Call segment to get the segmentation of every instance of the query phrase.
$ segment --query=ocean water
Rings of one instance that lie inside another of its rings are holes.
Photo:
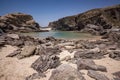
[[[85,39],[90,38],[88,39],[93,38],[97,37],[87,33],[74,32],[72,31],[50,31],[48,32],[36,32],[28,33],[24,33],[22,34],[26,35],[39,38],[45,38],[50,36],[61,39]]]

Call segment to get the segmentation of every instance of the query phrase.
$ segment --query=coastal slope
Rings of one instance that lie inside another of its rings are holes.
[[[85,32],[94,32],[94,34],[101,34],[105,33],[105,32],[107,29],[116,28],[120,27],[120,3],[119,5],[109,6],[110,7],[101,8],[93,9],[83,13],[81,13],[77,15],[69,16],[62,18],[57,21],[51,22],[49,23],[49,27],[52,27],[53,30],[71,31],[81,31],[81,30]]]

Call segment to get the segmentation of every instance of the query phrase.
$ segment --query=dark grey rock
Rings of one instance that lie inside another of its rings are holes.
[[[54,37],[50,36],[46,38],[46,40],[51,41],[56,41],[56,39]]]
[[[109,57],[115,59],[116,60],[120,60],[120,51],[118,50],[114,50],[109,53]]]
[[[87,59],[80,59],[78,60],[77,61],[77,66],[78,70],[87,69],[87,70],[91,70],[100,71],[107,72],[107,71],[106,67],[100,65],[96,65],[93,60]]]
[[[83,51],[78,51],[74,54],[74,58],[78,58],[87,59],[99,59],[104,58],[104,54],[105,55],[102,51],[96,52],[98,51],[85,50]]]
[[[60,53],[61,52],[62,52],[59,47],[55,47],[51,48],[47,48],[45,49],[46,51],[46,55],[56,55]]]
[[[47,47],[44,45],[38,45],[36,50],[35,53],[37,55],[41,55],[42,54],[51,56],[52,55],[56,55],[60,53],[61,51],[59,47],[54,47],[56,46],[52,47]]]
[[[37,71],[39,73],[41,73],[47,71],[49,69],[55,68],[59,65],[60,65],[59,57],[52,55],[53,56],[46,55],[42,55],[33,63],[32,63],[31,67]]]
[[[96,47],[95,43],[93,43],[88,41],[84,41],[81,43],[85,49],[94,49]]]
[[[90,77],[95,79],[96,80],[108,80],[110,79],[103,74],[99,74],[98,72],[91,70],[89,70],[87,75],[90,76]]]

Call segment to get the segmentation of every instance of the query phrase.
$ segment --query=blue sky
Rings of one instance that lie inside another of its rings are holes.
[[[7,13],[20,12],[32,15],[34,19],[35,20],[42,26],[47,26],[49,22],[51,22],[59,19],[60,18],[67,16],[73,15],[87,11],[87,10],[97,8],[109,6],[117,4],[120,4],[120,0],[0,0],[0,14],[1,16],[7,14]]]

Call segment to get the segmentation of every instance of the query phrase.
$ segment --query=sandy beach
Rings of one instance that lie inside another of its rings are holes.
[[[34,70],[30,67],[31,65],[39,56],[33,56],[23,59],[19,60],[16,58],[15,57],[13,58],[5,57],[12,52],[17,49],[17,47],[9,46],[11,45],[7,45],[1,49],[0,52],[0,80],[25,80],[26,77],[36,72],[35,70]],[[107,56],[105,58],[97,60],[94,60],[96,64],[105,66],[107,68],[107,72],[100,72],[99,70],[99,72],[104,74],[109,78],[112,80],[112,77],[113,79],[112,73],[119,71],[120,71],[120,61],[117,61],[112,59]],[[68,51],[64,51],[62,52],[61,52],[59,57],[61,58],[59,59],[62,59],[66,57],[67,56],[71,56],[72,58],[74,53],[70,54]],[[53,69],[49,69],[45,72],[46,76],[45,78],[37,79],[35,80],[48,80],[51,74],[52,70],[55,70]],[[94,79],[89,77],[88,75],[87,77],[87,70],[81,70],[82,73],[86,80],[94,80]],[[62,61],[63,64],[68,64],[74,67],[75,68],[77,68],[76,65],[65,61]]]
[[[6,57],[7,55],[11,53],[15,50],[16,50],[16,47],[12,47],[12,46],[7,45],[1,49],[0,52],[0,80],[25,80],[25,77],[29,76],[31,74],[37,72],[31,68],[30,67],[33,62],[39,57],[37,56],[33,56],[29,58],[24,58],[26,59],[19,60],[16,58],[12,58]]]

